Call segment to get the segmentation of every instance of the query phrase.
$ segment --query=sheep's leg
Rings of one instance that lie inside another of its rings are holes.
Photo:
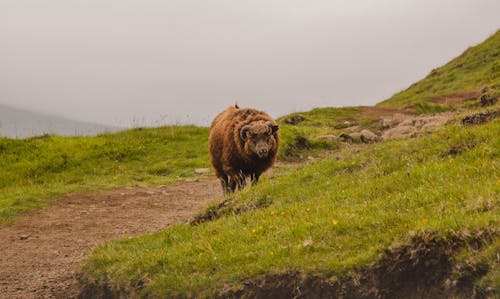
[[[236,189],[238,185],[238,181],[237,178],[233,177],[230,177],[228,181],[228,183],[227,194],[235,192]]]
[[[240,172],[237,177],[237,186],[239,190],[243,190],[245,188],[246,184],[246,176],[241,172]]]
[[[260,174],[254,173],[252,174],[251,175],[251,184],[253,185],[257,184],[259,180]]]
[[[224,195],[226,195],[232,192],[231,187],[231,182],[230,184],[231,178],[224,174],[219,174],[218,176],[221,183],[221,186],[223,190]]]

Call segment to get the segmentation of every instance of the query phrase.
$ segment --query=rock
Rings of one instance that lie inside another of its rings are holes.
[[[381,140],[381,138],[372,132],[368,130],[365,129],[360,132],[346,133],[342,133],[339,137],[340,140],[347,143],[371,143],[376,142]]]
[[[342,133],[339,137],[340,140],[347,143],[362,143],[361,135],[362,134],[358,132],[354,132],[352,133]]]
[[[193,171],[197,174],[208,174],[210,170],[208,169],[210,168],[197,168]]]
[[[381,138],[374,133],[366,129],[365,129],[360,132],[361,136],[361,140],[365,143],[371,143],[376,142],[381,140]]]
[[[494,119],[500,115],[500,110],[495,110],[497,111],[489,111],[480,113],[476,113],[471,115],[465,116],[461,121],[463,125],[478,125],[486,123]]]
[[[491,94],[487,93],[483,93],[480,97],[481,106],[486,107],[486,106],[490,106],[494,105],[497,101],[498,100],[497,97]]]
[[[29,236],[27,235],[21,235],[20,238],[20,240],[27,240]]]

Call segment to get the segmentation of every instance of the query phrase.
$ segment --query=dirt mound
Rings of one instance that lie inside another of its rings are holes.
[[[306,276],[298,272],[267,276],[256,282],[249,280],[243,281],[241,289],[223,294],[220,298],[371,298],[482,298],[488,296],[487,291],[478,289],[473,285],[473,281],[487,274],[487,271],[475,271],[476,276],[470,279],[457,282],[453,275],[455,263],[454,256],[464,246],[477,251],[486,244],[492,243],[492,239],[496,234],[494,229],[477,232],[472,235],[457,235],[446,238],[433,234],[425,233],[413,237],[409,244],[391,250],[387,250],[379,261],[359,271],[350,273],[345,277],[341,278],[333,277],[326,279],[315,276]]]
[[[190,181],[173,186],[123,188],[84,194],[73,194],[64,196],[58,199],[55,204],[36,212],[25,215],[11,226],[0,227],[0,289],[0,298],[75,298],[79,292],[75,275],[79,264],[95,245],[113,239],[122,238],[160,230],[174,223],[187,222],[207,203],[221,196],[219,182],[215,180]]]

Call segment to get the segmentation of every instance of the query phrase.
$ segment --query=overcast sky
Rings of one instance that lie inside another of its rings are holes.
[[[78,0],[0,0],[0,103],[64,116],[75,119],[114,125],[184,123],[207,125],[218,112],[236,101],[242,106],[263,109],[276,116],[320,106],[371,105],[385,99],[423,77],[432,69],[458,55],[468,47],[479,43],[500,28],[500,0],[308,0]]]

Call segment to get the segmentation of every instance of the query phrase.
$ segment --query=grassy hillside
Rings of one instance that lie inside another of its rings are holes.
[[[443,66],[432,70],[428,76],[388,99],[378,104],[378,106],[389,107],[399,107],[409,105],[422,105],[422,103],[436,97],[453,94],[457,94],[466,100],[471,91],[479,91],[486,87],[495,93],[500,94],[500,30],[479,45],[469,48],[462,54]]]
[[[193,176],[195,168],[209,166],[207,143],[208,128],[170,126],[153,129],[138,129],[112,134],[106,134],[95,137],[61,137],[48,135],[22,140],[0,138],[0,222],[11,221],[15,215],[22,211],[33,209],[45,204],[56,195],[69,192],[138,184],[163,184],[171,182],[177,178]]]
[[[258,284],[273,289],[269,282],[281,278],[282,287],[290,280],[300,286],[303,277],[315,277],[317,283],[346,283],[372,264],[388,258],[386,250],[390,248],[416,250],[423,244],[445,247],[452,240],[461,246],[451,246],[449,253],[469,262],[472,257],[478,257],[477,265],[471,264],[472,269],[485,262],[492,270],[480,283],[489,286],[498,281],[498,264],[495,253],[499,243],[491,245],[491,239],[497,236],[500,190],[500,119],[483,126],[464,127],[458,123],[451,124],[434,134],[422,138],[390,141],[362,147],[347,147],[337,154],[337,159],[322,161],[270,180],[264,180],[259,186],[238,194],[232,201],[233,212],[228,211],[219,219],[197,225],[178,225],[151,235],[108,243],[97,248],[83,266],[81,279],[85,284],[117,293],[134,291],[141,296],[159,298],[177,295],[182,297],[236,294],[243,289],[252,290],[252,285]],[[457,271],[451,279],[459,282],[471,273]],[[415,262],[432,276],[432,267],[418,264],[421,257],[417,254]],[[391,267],[401,262],[396,259],[385,267]]]

